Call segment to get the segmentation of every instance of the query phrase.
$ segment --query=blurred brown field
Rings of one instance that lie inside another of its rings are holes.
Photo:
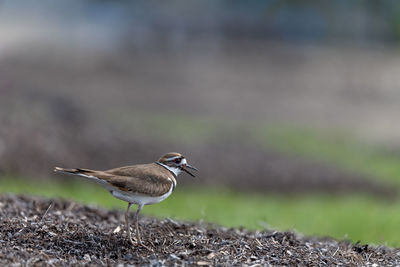
[[[378,46],[347,43],[321,44],[290,42],[273,38],[260,38],[231,34],[222,36],[206,27],[199,32],[187,30],[180,35],[157,24],[156,30],[149,35],[138,33],[135,25],[122,37],[115,33],[116,28],[104,28],[79,20],[73,23],[67,18],[13,17],[9,15],[1,20],[0,29],[3,40],[0,51],[0,171],[4,174],[14,174],[39,178],[50,177],[53,166],[78,167],[105,169],[122,165],[154,161],[166,151],[182,151],[201,171],[201,179],[197,183],[213,186],[220,185],[241,189],[280,192],[351,192],[358,191],[384,195],[394,190],[360,175],[323,162],[285,153],[264,145],[254,139],[256,125],[294,125],[299,127],[346,132],[366,142],[397,149],[400,130],[397,120],[399,116],[400,82],[398,75],[400,54],[392,45]],[[109,43],[105,42],[107,34],[110,34]]]

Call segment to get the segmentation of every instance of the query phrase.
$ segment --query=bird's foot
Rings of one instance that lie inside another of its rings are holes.
[[[149,251],[153,252],[155,251],[151,248],[143,244],[143,243],[139,238],[138,242],[137,239],[132,239],[131,237],[127,239],[129,240],[127,241],[131,244],[130,245],[138,247],[142,247],[148,250]]]
[[[143,244],[141,240],[139,239],[137,242],[137,246],[143,247],[144,248],[151,252],[153,252],[155,251],[151,248]]]
[[[141,244],[137,244],[151,252],[153,252],[155,251],[151,248],[147,246],[142,243],[139,243]]]

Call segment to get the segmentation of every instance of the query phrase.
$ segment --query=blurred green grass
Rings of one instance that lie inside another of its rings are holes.
[[[400,222],[400,205],[399,201],[391,202],[364,195],[346,195],[338,196],[316,195],[299,196],[265,195],[235,192],[217,188],[213,189],[205,188],[178,187],[172,196],[166,200],[155,205],[147,206],[142,210],[144,214],[162,218],[166,217],[192,221],[202,220],[230,227],[243,227],[260,230],[266,227],[281,230],[295,230],[307,235],[330,236],[339,239],[349,239],[355,242],[359,240],[364,243],[384,244],[389,246],[400,247],[400,241],[397,235]],[[0,181],[0,193],[20,193],[50,197],[73,199],[82,203],[99,205],[108,208],[126,209],[126,203],[116,199],[99,186],[78,178],[72,178],[70,183],[48,182],[40,182],[12,177],[2,177]]]
[[[266,126],[261,126],[254,132],[255,141],[266,147],[276,149],[285,153],[308,158],[328,163],[342,169],[356,172],[367,175],[371,178],[395,186],[400,190],[400,153],[395,153],[377,145],[366,144],[358,141],[353,137],[348,134],[335,132],[319,132],[314,130],[283,126],[276,127]]]
[[[252,143],[257,146],[275,150],[287,154],[307,158],[332,165],[342,169],[362,174],[377,181],[395,186],[400,189],[400,150],[397,154],[381,147],[361,142],[355,137],[345,131],[325,130],[319,130],[302,127],[261,123],[257,121],[241,121],[224,120],[213,118],[189,118],[185,116],[174,114],[136,114],[136,116],[128,116],[119,118],[128,129],[140,129],[145,136],[161,140],[170,140],[182,143],[193,144],[217,140],[222,137],[226,140],[228,132],[233,139],[246,137],[246,142]]]

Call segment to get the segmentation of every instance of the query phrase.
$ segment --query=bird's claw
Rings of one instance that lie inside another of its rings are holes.
[[[154,251],[152,248],[148,247],[142,243],[141,242],[137,244],[139,245],[137,246],[140,246],[146,249],[151,252],[155,252]]]

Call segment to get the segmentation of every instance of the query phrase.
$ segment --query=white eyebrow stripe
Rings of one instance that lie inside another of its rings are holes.
[[[167,158],[166,161],[176,160],[175,159],[182,157],[180,156],[173,156],[175,157]]]

